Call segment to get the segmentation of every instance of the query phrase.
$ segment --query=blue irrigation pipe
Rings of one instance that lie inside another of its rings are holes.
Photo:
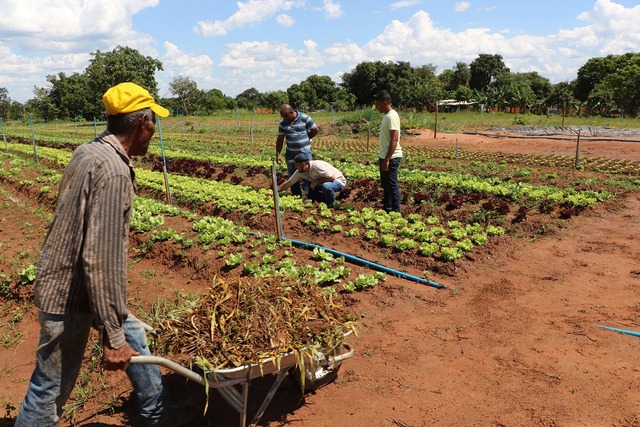
[[[640,337],[640,332],[633,331],[629,330],[620,329],[618,328],[595,324],[595,326],[613,331],[621,333],[638,337]]]
[[[376,263],[348,254],[329,248],[314,244],[284,237],[283,240],[290,241],[293,245],[310,249],[318,248],[337,256],[341,256],[350,262],[366,266],[372,269],[383,272],[398,277],[407,279],[439,289],[453,289],[441,284],[400,271]]]
[[[168,171],[166,163],[166,159],[164,150],[164,146],[161,125],[161,121],[160,117],[157,117],[157,120],[159,135],[161,151],[163,162],[163,170],[166,189],[167,197],[167,204],[172,205],[173,203],[170,185],[168,174]]]

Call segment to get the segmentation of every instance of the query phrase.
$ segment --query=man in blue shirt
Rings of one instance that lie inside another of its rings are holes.
[[[288,176],[291,177],[297,170],[293,161],[296,155],[303,152],[311,154],[311,146],[312,138],[316,136],[319,130],[312,118],[308,115],[295,110],[288,104],[281,105],[280,114],[282,118],[279,124],[276,145],[276,160],[279,164],[281,160],[281,151],[286,141],[285,157],[287,162]],[[291,189],[292,194],[301,196],[302,193],[299,185],[294,185]]]

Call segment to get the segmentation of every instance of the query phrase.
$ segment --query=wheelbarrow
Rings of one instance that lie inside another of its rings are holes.
[[[339,367],[343,361],[353,356],[354,350],[344,343],[336,348],[326,351],[316,351],[311,354],[303,354],[304,367],[300,365],[295,353],[291,352],[282,354],[278,357],[266,359],[260,363],[250,364],[228,369],[218,369],[202,374],[181,365],[171,360],[157,356],[135,356],[131,358],[131,364],[154,364],[168,369],[206,387],[216,389],[225,400],[240,416],[239,427],[247,427],[248,394],[250,381],[256,378],[276,373],[276,379],[251,421],[250,425],[256,424],[263,415],[287,373],[291,374],[294,381],[304,375],[304,391],[308,392],[332,381],[336,378]]]

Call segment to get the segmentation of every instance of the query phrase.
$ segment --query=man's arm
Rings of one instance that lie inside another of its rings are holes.
[[[276,162],[280,164],[281,158],[280,152],[282,151],[282,150],[284,143],[285,136],[283,135],[278,135],[276,142]]]
[[[315,127],[308,132],[309,138],[310,139],[314,138],[319,132],[319,128],[317,127]]]
[[[131,209],[127,195],[132,191],[130,177],[118,176],[106,180],[102,187],[93,194],[93,201],[87,221],[85,243],[82,256],[83,258],[85,281],[96,326],[102,333],[104,353],[104,366],[108,369],[122,369],[128,362],[132,352],[125,340],[123,325],[128,315],[126,291],[127,281],[127,257],[125,239],[128,239],[125,212]]]
[[[389,167],[389,162],[391,158],[397,147],[399,136],[399,130],[389,130],[390,138],[390,143],[384,161],[382,165],[382,171],[388,171]]]

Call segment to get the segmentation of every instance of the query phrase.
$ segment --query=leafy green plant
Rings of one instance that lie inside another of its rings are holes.
[[[430,257],[437,253],[439,251],[440,247],[437,243],[423,243],[420,247],[418,251],[422,256]]]
[[[380,238],[380,242],[381,246],[386,247],[393,247],[396,241],[397,240],[395,235],[391,234],[383,234]]]
[[[313,249],[313,255],[314,259],[319,260],[323,260],[332,261],[334,257],[331,253],[322,248],[317,248],[317,247]]]
[[[32,283],[35,281],[37,272],[36,270],[36,266],[33,264],[31,264],[28,266],[19,273],[19,280],[21,285],[24,285]]]
[[[356,227],[353,227],[344,233],[345,237],[355,237],[359,236],[360,232],[360,229]]]
[[[399,251],[404,251],[414,249],[417,247],[417,242],[412,239],[402,239],[395,244],[395,249]]]
[[[234,268],[238,266],[242,263],[243,259],[243,255],[240,253],[233,253],[228,256],[225,261],[226,265],[232,268]]]
[[[486,232],[488,236],[500,236],[504,235],[504,228],[499,226],[488,225],[486,229]]]
[[[443,260],[448,261],[452,261],[461,257],[462,255],[462,250],[459,248],[450,248],[446,247],[441,249],[441,255]]]

